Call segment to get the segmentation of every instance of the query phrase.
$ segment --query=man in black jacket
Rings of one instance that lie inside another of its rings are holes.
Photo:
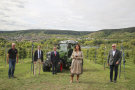
[[[118,72],[118,65],[120,64],[121,60],[121,52],[120,51],[116,49],[116,44],[112,44],[112,50],[109,51],[108,60],[108,66],[110,66],[110,82],[114,82],[112,81],[113,77],[113,68],[115,71],[114,83],[116,83]]]
[[[38,50],[35,51],[34,56],[34,75],[36,75],[36,70],[38,66],[39,69],[39,76],[40,74],[41,68],[43,61],[43,50],[42,52],[41,47],[42,46],[38,45]]]
[[[60,59],[59,52],[56,51],[56,47],[53,48],[53,50],[55,51],[51,52],[51,58],[52,68],[52,72],[53,76],[55,74],[57,74],[57,68],[58,62],[60,65]]]

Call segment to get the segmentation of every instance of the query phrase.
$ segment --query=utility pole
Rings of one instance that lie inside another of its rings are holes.
[[[5,45],[5,66],[6,66],[7,54],[7,45]]]
[[[96,61],[97,57],[96,59],[97,51],[97,46],[95,49],[95,63],[96,65]]]
[[[105,54],[106,56],[105,50],[106,52],[106,45],[104,48],[104,71],[105,69],[105,63],[106,59]]]
[[[87,50],[87,61],[88,59],[88,48]]]
[[[120,64],[119,68],[120,66],[119,73],[119,79],[121,75],[121,62],[120,60]],[[121,46],[121,52],[120,50],[121,56],[121,61],[122,59],[122,43]]]
[[[34,45],[32,41],[32,56],[31,69],[31,73],[32,71],[34,76],[34,58],[33,55],[34,57],[33,52]]]

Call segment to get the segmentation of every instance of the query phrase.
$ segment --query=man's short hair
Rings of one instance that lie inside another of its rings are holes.
[[[12,46],[17,44],[13,43],[12,42]]]
[[[112,46],[116,46],[116,44],[112,44]]]
[[[39,47],[41,48],[41,45],[36,46]]]

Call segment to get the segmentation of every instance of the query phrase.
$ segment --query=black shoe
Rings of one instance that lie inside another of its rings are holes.
[[[114,80],[114,83],[116,83],[116,80]]]
[[[12,78],[16,78],[13,74]]]
[[[11,76],[8,76],[9,79],[11,79]]]
[[[110,82],[113,82],[111,79]]]

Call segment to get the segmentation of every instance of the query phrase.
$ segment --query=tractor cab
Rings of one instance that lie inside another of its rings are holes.
[[[66,69],[70,69],[69,68],[71,65],[71,61],[72,63],[71,57],[73,50],[75,46],[78,42],[76,41],[70,40],[66,40],[64,41],[60,41],[57,47],[57,51],[58,51],[60,56],[60,60],[61,64],[59,65],[58,66],[58,71],[62,71],[62,68]],[[51,66],[51,62],[50,57],[51,55],[49,51],[47,54],[47,58],[43,65],[43,71],[50,71]]]

